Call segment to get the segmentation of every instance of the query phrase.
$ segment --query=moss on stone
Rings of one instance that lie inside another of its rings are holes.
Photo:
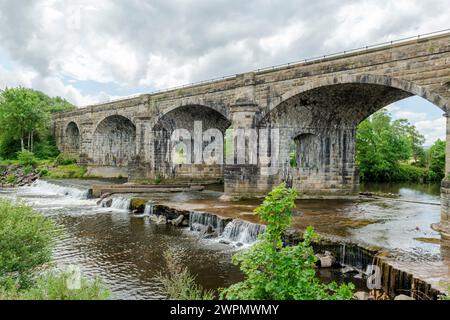
[[[145,206],[148,200],[140,198],[133,198],[131,201],[131,210],[135,210],[142,211],[145,209]]]

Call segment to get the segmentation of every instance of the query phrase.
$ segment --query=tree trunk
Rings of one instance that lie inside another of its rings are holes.
[[[24,151],[24,139],[22,135],[21,138],[21,151]]]

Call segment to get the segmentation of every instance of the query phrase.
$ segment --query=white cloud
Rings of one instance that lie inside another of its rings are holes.
[[[8,70],[0,65],[0,89],[4,89],[6,87],[19,87],[17,86],[27,87],[42,91],[51,96],[59,96],[64,98],[78,106],[86,105],[96,103],[102,101],[106,101],[119,97],[110,95],[104,92],[101,92],[95,95],[83,95],[73,84],[65,85],[58,77],[41,77],[37,72],[24,69],[18,69]]]
[[[426,113],[422,112],[414,112],[402,110],[397,110],[399,111],[394,111],[393,114],[394,118],[399,119],[406,119],[409,121],[414,123],[418,121],[424,121],[428,119],[428,117]]]
[[[446,123],[446,119],[443,117],[435,119],[429,120],[419,121],[415,123],[416,128],[424,135],[426,140],[424,145],[431,145],[438,139],[445,140]]]
[[[84,105],[116,98],[137,91],[149,91],[247,71],[380,42],[447,28],[450,15],[447,0],[399,0],[395,1],[383,0],[342,1],[338,0],[286,0],[282,2],[271,0],[214,0],[178,1],[174,0],[108,1],[71,0],[13,1],[0,0],[0,87],[21,85],[41,90],[51,95],[59,95],[78,105]],[[428,142],[443,135],[442,120],[395,103],[390,109],[395,117],[408,119],[424,132]],[[97,84],[101,92],[86,93],[81,81]],[[11,58],[3,61],[2,51]]]

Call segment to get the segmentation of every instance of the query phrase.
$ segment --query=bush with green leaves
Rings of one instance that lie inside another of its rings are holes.
[[[33,152],[31,152],[27,150],[22,150],[24,151],[19,151],[17,154],[17,158],[18,160],[20,165],[25,167],[26,166],[33,166],[37,164],[37,160]]]
[[[93,300],[109,298],[110,292],[99,279],[90,281],[82,277],[79,288],[69,288],[68,279],[73,275],[69,272],[58,272],[48,271],[54,242],[56,238],[62,231],[51,218],[46,217],[36,212],[28,205],[7,200],[0,200],[0,300],[8,299],[45,300]]]
[[[42,215],[36,212],[28,205],[7,200],[0,200],[0,277],[15,275],[23,286],[34,270],[51,260],[52,245],[56,235],[59,233],[59,229],[53,220]]]
[[[33,170],[33,167],[30,165],[28,165],[24,167],[23,170],[24,174],[26,175],[30,174]]]
[[[11,174],[6,177],[6,182],[10,184],[15,184],[17,180],[17,177],[13,174]]]
[[[229,300],[346,300],[352,298],[354,288],[354,284],[346,284],[338,285],[334,282],[327,284],[320,282],[316,275],[315,267],[317,261],[311,244],[317,236],[312,227],[308,227],[304,233],[304,240],[295,246],[283,246],[283,235],[292,220],[292,211],[295,206],[296,190],[285,188],[285,184],[281,184],[272,190],[265,199],[263,204],[254,210],[259,218],[266,223],[266,231],[258,237],[258,241],[247,250],[240,252],[233,257],[233,262],[238,265],[246,276],[244,281],[234,284],[227,288],[221,290],[221,298]]]
[[[77,157],[72,154],[68,153],[61,153],[56,157],[55,161],[55,165],[65,165],[76,164],[77,162]]]

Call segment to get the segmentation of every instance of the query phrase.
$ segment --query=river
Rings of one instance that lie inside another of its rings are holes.
[[[44,214],[51,216],[65,229],[64,235],[58,240],[54,253],[54,260],[57,266],[79,265],[88,277],[100,276],[112,290],[115,299],[163,299],[164,295],[156,278],[166,267],[162,254],[171,246],[183,252],[183,261],[192,273],[196,275],[198,283],[209,289],[215,289],[235,283],[243,278],[239,269],[230,262],[232,254],[239,250],[235,246],[222,244],[217,241],[200,240],[196,234],[184,228],[153,224],[145,217],[131,215],[127,210],[100,207],[94,200],[86,199],[86,191],[76,183],[76,188],[56,185],[42,181],[33,186],[14,189],[0,189],[0,197],[22,199]],[[440,236],[430,228],[430,224],[439,221],[439,199],[439,187],[415,185],[366,185],[362,190],[400,193],[400,200],[419,200],[429,205],[391,200],[372,200],[368,201],[354,200],[301,200],[297,202],[298,212],[294,218],[294,225],[298,227],[313,225],[320,232],[371,245],[381,246],[400,253],[414,261],[420,260],[432,263],[439,260],[440,246],[432,241]],[[152,195],[157,200],[179,205],[184,208],[195,208],[252,221],[257,221],[251,212],[258,202],[246,201],[235,203],[221,203],[217,199],[221,192],[213,191],[187,193],[159,194]],[[323,280],[354,281],[360,289],[365,283],[360,279],[352,279],[335,271],[319,273]]]

